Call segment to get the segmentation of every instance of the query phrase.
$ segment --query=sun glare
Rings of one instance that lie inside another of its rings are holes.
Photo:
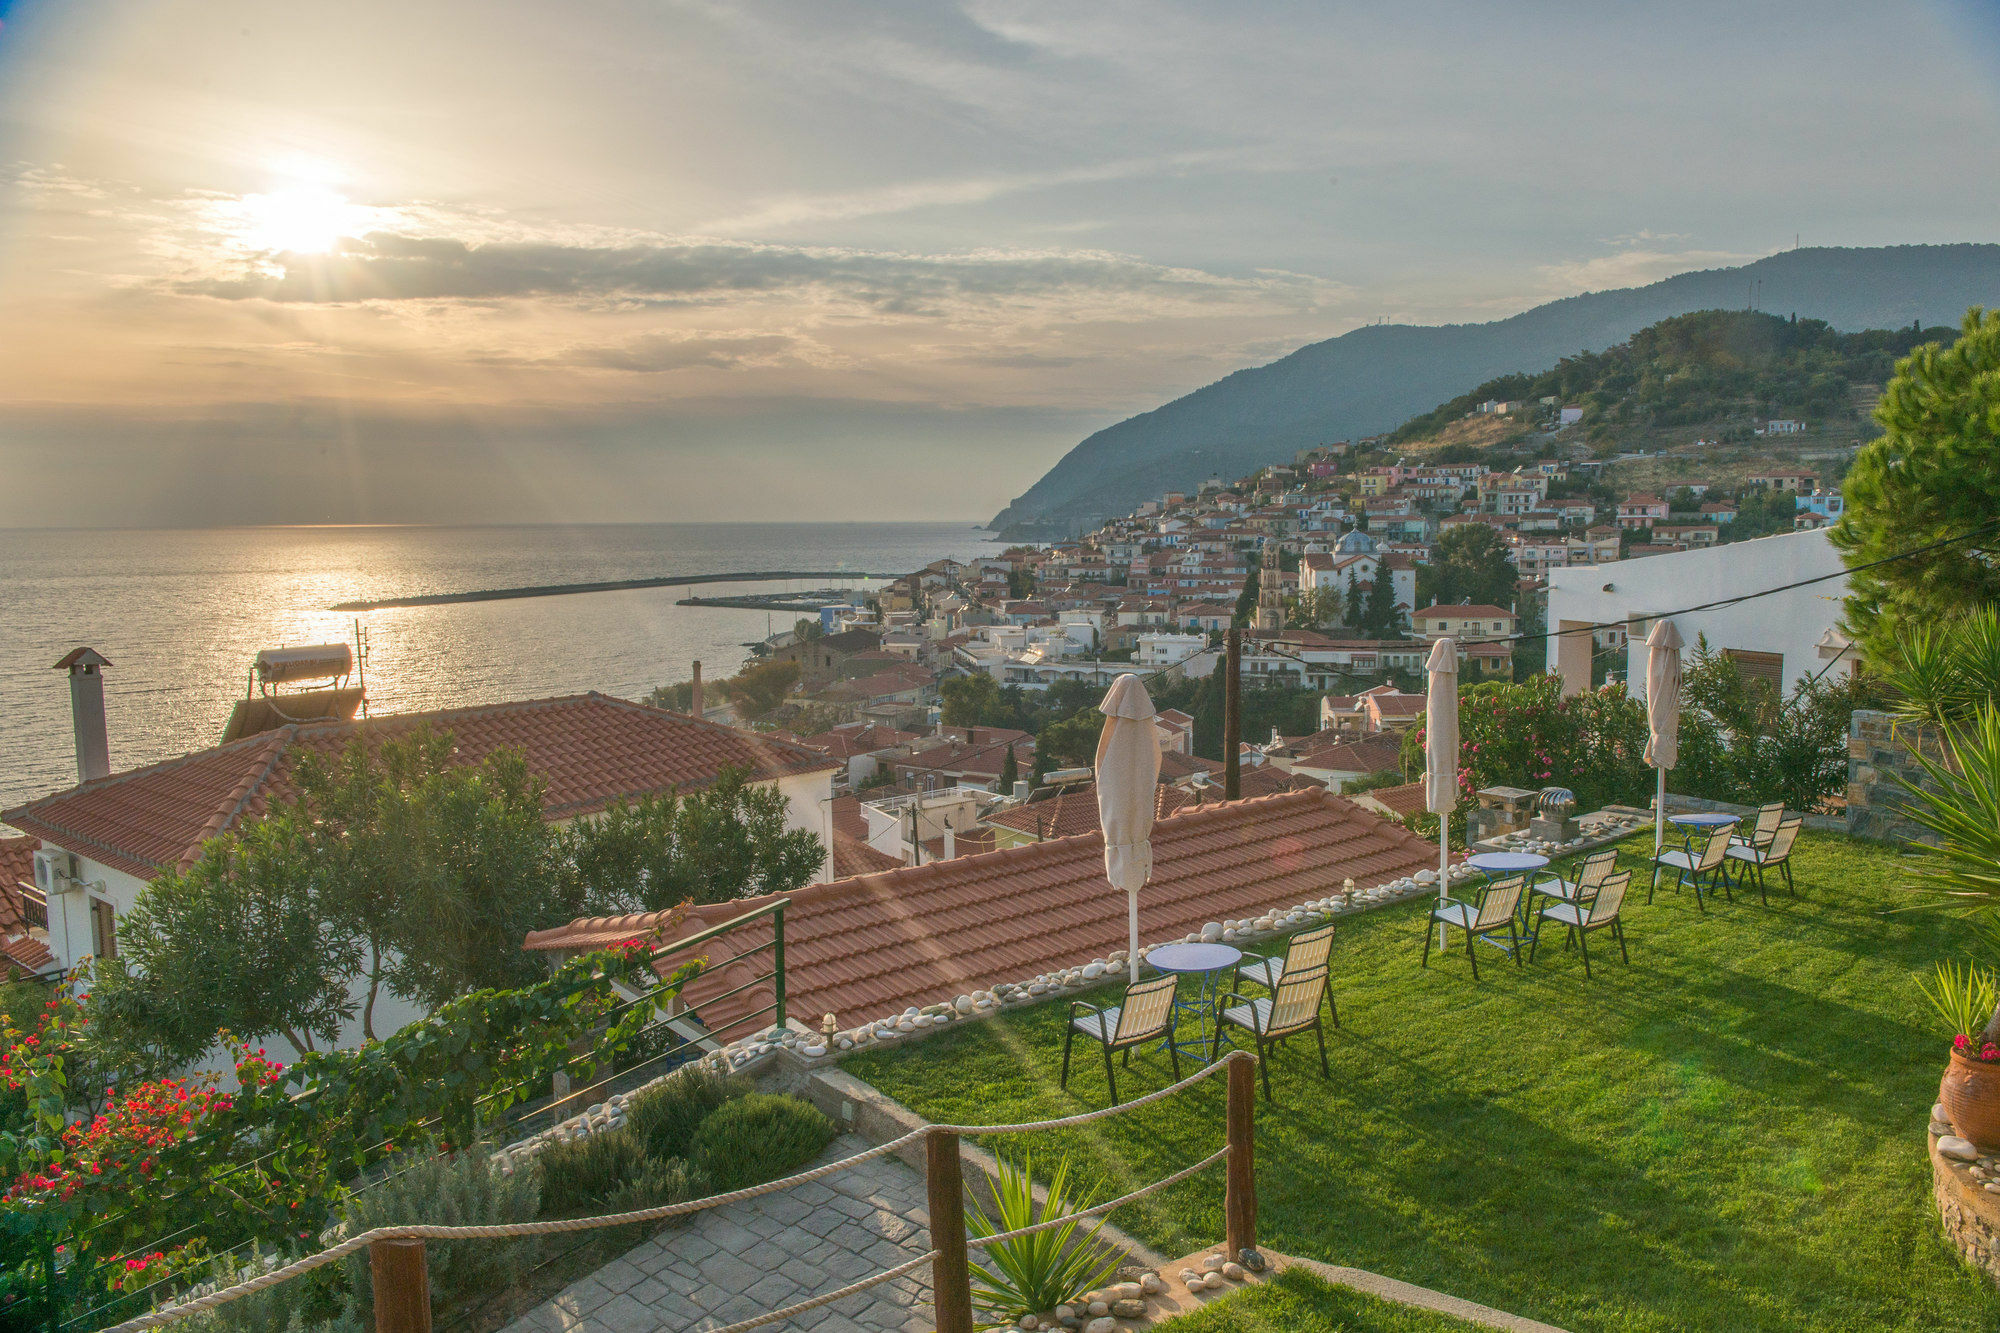
[[[241,241],[250,249],[270,252],[319,253],[330,251],[344,234],[349,234],[357,210],[344,196],[320,187],[299,187],[243,196]]]

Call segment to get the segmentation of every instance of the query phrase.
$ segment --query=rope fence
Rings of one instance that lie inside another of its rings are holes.
[[[1040,1122],[987,1126],[927,1125],[853,1155],[792,1176],[694,1200],[593,1217],[486,1225],[399,1225],[374,1228],[226,1288],[128,1319],[101,1333],[143,1333],[220,1307],[365,1250],[390,1242],[521,1239],[646,1224],[688,1215],[811,1183],[926,1140],[928,1146],[932,1249],[922,1255],[828,1293],[718,1329],[715,1333],[741,1333],[805,1313],[933,1264],[939,1333],[968,1333],[972,1328],[965,1254],[970,1247],[982,1249],[1107,1213],[1190,1178],[1220,1162],[1229,1162],[1228,1245],[1232,1253],[1253,1246],[1255,1209],[1251,1123],[1255,1055],[1233,1050],[1228,1056],[1175,1083],[1125,1103]],[[1190,1166],[1114,1199],[988,1237],[966,1237],[958,1165],[958,1137],[1025,1133],[1074,1127],[1130,1112],[1172,1096],[1226,1070],[1229,1076],[1228,1143]],[[422,1325],[412,1325],[409,1333],[429,1333],[428,1304],[423,1305]],[[380,1333],[404,1333],[378,1320]]]

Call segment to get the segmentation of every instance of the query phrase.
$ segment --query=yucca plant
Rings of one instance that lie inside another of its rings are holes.
[[[2000,608],[1988,607],[1965,615],[1940,626],[1914,626],[1897,641],[1893,656],[1879,667],[1879,676],[1896,694],[1895,712],[1906,722],[1947,730],[1975,716],[1980,709],[2000,702]]]
[[[1928,982],[1919,978],[1919,988],[1945,1023],[1958,1049],[1967,1050],[1971,1045],[1971,1035],[1986,1025],[2000,1001],[2000,990],[1991,971],[1970,963],[1943,962],[1937,965],[1934,978]]]
[[[1097,1244],[1102,1223],[1075,1218],[1066,1224],[983,1248],[984,1260],[970,1263],[974,1302],[984,1314],[995,1318],[994,1328],[1012,1323],[1024,1315],[1044,1313],[1104,1283],[1116,1270],[1117,1256]],[[1037,1217],[1033,1198],[1033,1155],[1024,1152],[1018,1166],[1001,1157],[997,1173],[987,1175],[995,1212],[989,1216],[975,1198],[968,1213],[968,1228],[975,1237],[990,1237],[1023,1228],[1041,1220],[1068,1217],[1095,1204],[1094,1191],[1071,1192],[1068,1155],[1059,1160],[1050,1175],[1045,1204]]]
[[[1921,788],[1897,777],[1915,798],[1905,804],[1905,817],[1939,836],[1941,845],[1923,849],[1927,857],[1915,887],[1941,896],[1946,905],[1990,920],[2000,911],[2000,706],[1989,704],[1978,709],[1966,723],[1943,734],[1941,756],[1915,755],[1929,785]],[[2000,1041],[2000,1004],[1988,1001],[1994,1008],[1977,1039],[1977,1045]]]

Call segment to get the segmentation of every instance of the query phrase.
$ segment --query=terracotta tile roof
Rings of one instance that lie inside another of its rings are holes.
[[[1401,746],[1398,740],[1368,738],[1356,741],[1343,741],[1302,752],[1292,762],[1295,769],[1300,767],[1321,770],[1373,773],[1397,767],[1400,762]]]
[[[1426,799],[1423,781],[1419,781],[1397,786],[1376,789],[1354,796],[1356,802],[1364,805],[1375,804],[1384,808],[1387,813],[1398,816],[1420,813],[1424,811]]]
[[[1104,882],[1102,837],[1094,833],[808,887],[792,894],[786,915],[788,1001],[791,1013],[810,1023],[829,1011],[845,1026],[1104,955],[1126,943],[1125,897]],[[1320,789],[1190,809],[1160,821],[1153,831],[1155,878],[1140,895],[1142,938],[1155,941],[1183,936],[1211,920],[1243,917],[1325,896],[1350,876],[1365,887],[1426,868],[1436,859],[1434,846],[1343,798]],[[665,914],[639,914],[613,918],[586,918],[526,937],[530,950],[583,950],[621,942],[659,927]],[[768,968],[766,953],[739,964],[728,959],[770,939],[767,918],[724,937],[729,948],[710,951],[711,973],[688,990],[689,1003],[753,981]],[[772,900],[756,899],[692,908],[667,931],[679,939]],[[767,987],[753,986],[702,1015],[715,1027],[770,1003]]]
[[[1370,707],[1384,717],[1408,717],[1423,714],[1427,707],[1427,694],[1414,694],[1391,693],[1373,695]],[[1468,651],[1479,645],[1462,645],[1462,651]],[[1503,652],[1512,652],[1503,644],[1498,645]]]
[[[816,692],[813,697],[830,700],[868,701],[930,688],[934,683],[933,673],[905,665],[860,678],[838,681]]]
[[[1161,755],[1160,781],[1165,782],[1179,782],[1199,773],[1219,775],[1223,767],[1221,761],[1208,759],[1175,751],[1163,751]]]
[[[968,775],[991,780],[1003,773],[1007,750],[1013,748],[1018,772],[1028,772],[1035,762],[1033,741],[1000,742],[970,746],[955,740],[947,740],[924,747],[907,757],[894,757],[885,761],[898,770]]]
[[[747,768],[760,781],[838,767],[823,754],[739,730],[599,694],[591,694],[377,718],[363,722],[300,724],[84,784],[0,814],[6,822],[94,860],[148,879],[168,867],[192,863],[203,842],[297,794],[290,777],[297,752],[335,755],[357,734],[377,741],[402,736],[423,723],[455,735],[457,758],[474,764],[503,747],[522,750],[531,771],[546,779],[545,812],[552,820],[596,812],[620,798],[710,784],[725,767]]]
[[[43,941],[32,937],[19,885],[33,882],[32,855],[42,844],[34,837],[0,837],[0,979],[16,974],[38,975],[54,966],[55,958]]]
[[[1099,813],[1094,783],[1084,783],[1063,789],[1052,798],[1013,807],[986,817],[983,823],[1037,835],[1044,840],[1098,832]],[[1192,791],[1163,784],[1156,788],[1156,818],[1172,814],[1195,803],[1195,795]]]
[[[870,724],[856,727],[842,727],[800,739],[799,744],[833,757],[843,759],[893,748],[919,739],[918,734],[879,724]]]

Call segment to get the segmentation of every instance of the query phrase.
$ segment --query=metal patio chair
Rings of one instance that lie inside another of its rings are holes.
[[[1753,847],[1760,850],[1769,846],[1785,816],[1785,806],[1782,801],[1760,807],[1748,832],[1737,831],[1732,834],[1732,848],[1739,846]]]
[[[1522,962],[1516,911],[1526,886],[1526,876],[1517,876],[1491,884],[1477,906],[1450,898],[1433,907],[1425,924],[1425,944],[1422,966],[1427,968],[1433,927],[1439,923],[1460,928],[1466,935],[1466,946],[1475,982],[1478,978],[1476,943],[1482,939],[1506,951],[1519,966]],[[1504,944],[1498,937],[1504,929],[1507,939]]]
[[[1069,1076],[1072,1044],[1078,1032],[1101,1043],[1112,1105],[1119,1104],[1112,1055],[1118,1052],[1127,1068],[1131,1049],[1150,1041],[1165,1040],[1172,1064],[1175,1082],[1181,1078],[1177,1047],[1171,1041],[1178,976],[1169,974],[1128,987],[1120,1005],[1100,1006],[1081,1000],[1071,1000],[1064,1041],[1061,1086],[1066,1089]]]
[[[1783,820],[1777,825],[1769,842],[1761,848],[1753,845],[1733,844],[1726,850],[1728,858],[1742,862],[1747,868],[1743,873],[1753,876],[1762,903],[1768,905],[1765,872],[1772,867],[1779,869],[1788,892],[1796,898],[1796,889],[1789,866],[1791,852],[1803,825],[1803,816],[1794,816]]]
[[[1283,977],[1314,968],[1329,966],[1330,949],[1335,927],[1332,922],[1314,929],[1298,933],[1291,937],[1282,958],[1246,953],[1237,966],[1232,981],[1232,990],[1239,990],[1246,979],[1254,982],[1269,992],[1275,993]],[[1334,1026],[1339,1027],[1337,1005],[1329,993],[1328,1000]]]
[[[1530,960],[1538,949],[1540,931],[1545,921],[1553,921],[1565,927],[1568,933],[1566,942],[1575,941],[1581,951],[1587,979],[1591,976],[1588,942],[1589,932],[1609,928],[1619,944],[1623,961],[1629,966],[1629,956],[1622,930],[1621,907],[1630,885],[1632,872],[1624,871],[1610,876],[1600,885],[1594,898],[1587,904],[1561,901],[1553,902],[1542,908],[1536,919],[1530,946]]]
[[[1704,878],[1708,879],[1707,894],[1712,897],[1717,882],[1733,903],[1726,865],[1726,856],[1732,834],[1728,825],[1712,830],[1699,853],[1692,854],[1684,849],[1663,849],[1653,859],[1653,875],[1647,898],[1650,906],[1663,868],[1672,868],[1677,871],[1676,888],[1685,883],[1693,886],[1698,909],[1704,911]]]
[[[1570,881],[1557,877],[1533,883],[1529,886],[1530,894],[1571,902],[1587,902],[1594,897],[1603,882],[1615,872],[1619,856],[1614,848],[1594,852],[1583,862],[1576,880]],[[1531,895],[1530,908],[1534,906]]]
[[[1330,1078],[1320,1012],[1321,1000],[1327,997],[1328,969],[1324,966],[1287,973],[1270,996],[1253,999],[1230,991],[1218,999],[1218,1016],[1210,1055],[1211,1063],[1219,1054],[1225,1026],[1236,1026],[1251,1033],[1256,1046],[1266,1099],[1274,1103],[1270,1080],[1270,1050],[1288,1037],[1311,1030],[1317,1042],[1323,1077]]]

